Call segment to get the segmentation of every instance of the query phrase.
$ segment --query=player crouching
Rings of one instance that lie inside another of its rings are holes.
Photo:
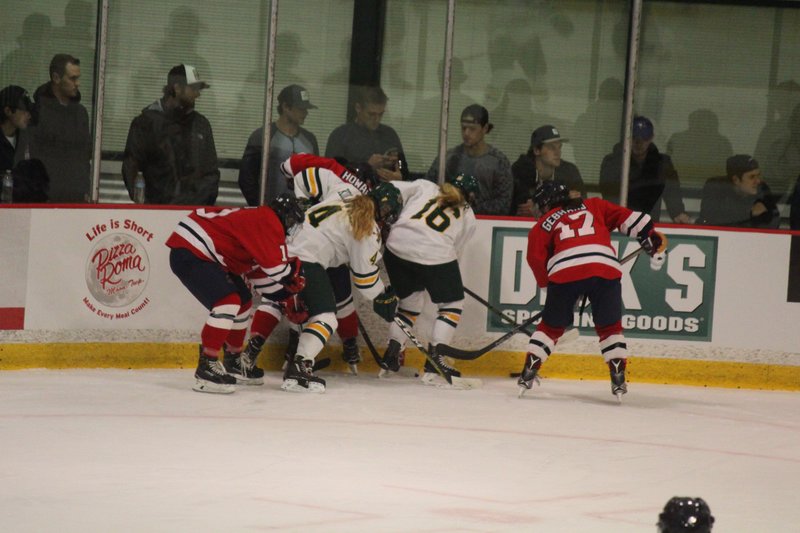
[[[381,256],[381,227],[391,225],[396,219],[404,201],[399,190],[389,183],[382,183],[367,194],[347,201],[333,200],[320,203],[306,211],[306,223],[288,242],[289,252],[302,260],[306,285],[300,294],[310,316],[302,328],[295,358],[286,365],[282,389],[293,392],[325,392],[326,381],[313,374],[314,360],[337,327],[336,300],[331,282],[325,270],[342,265],[349,265],[352,281],[365,298],[373,300],[373,310],[387,321],[393,320],[398,301],[391,288],[385,288],[379,276],[378,262]]]
[[[529,234],[527,260],[540,288],[547,288],[547,295],[540,323],[530,338],[525,363],[518,381],[521,395],[532,387],[541,366],[552,352],[565,329],[572,324],[575,304],[585,294],[589,301],[602,353],[610,371],[612,393],[619,399],[627,392],[625,373],[628,354],[621,324],[622,308],[620,263],[611,244],[610,232],[614,230],[638,239],[643,251],[652,256],[666,250],[666,237],[655,230],[650,215],[628,209],[599,198],[571,198],[565,185],[546,180],[537,187],[533,199],[543,214]]]

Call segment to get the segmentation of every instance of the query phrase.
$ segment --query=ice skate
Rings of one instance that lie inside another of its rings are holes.
[[[295,392],[304,392],[321,393],[325,392],[326,383],[324,379],[317,377],[313,375],[313,368],[314,362],[310,359],[305,359],[300,355],[296,355],[293,361],[287,364],[283,379],[282,389],[286,391]]]
[[[360,361],[361,363],[361,355],[355,338],[351,338],[343,340],[343,348],[342,359],[348,364],[350,371],[353,375],[358,375],[358,370],[357,366]]]
[[[264,373],[263,369],[259,368],[256,363],[258,356],[265,341],[264,337],[258,336],[254,336],[250,340],[244,350],[239,354],[233,354],[225,350],[225,354],[223,363],[227,373],[235,377],[238,384],[249,385],[262,385]]]
[[[542,363],[540,358],[530,353],[529,352],[526,356],[525,364],[519,377],[517,383],[519,386],[519,390],[518,397],[522,397],[526,391],[532,389],[534,382],[540,385],[540,380],[538,376],[538,371]]]
[[[217,358],[210,358],[204,354],[201,345],[198,366],[195,373],[195,383],[192,388],[198,392],[229,394],[235,391],[236,378],[226,373],[224,366]]]
[[[623,395],[627,393],[627,386],[625,377],[626,359],[612,359],[607,363],[610,371],[611,387],[612,394],[616,396],[619,402],[621,403]]]
[[[448,383],[452,383],[452,378],[460,378],[461,374],[458,370],[449,364],[445,357],[437,353],[436,346],[428,344],[428,358],[426,358],[422,380],[426,385],[436,385],[439,379],[445,379]]]
[[[391,374],[399,371],[401,366],[400,361],[400,357],[401,347],[400,343],[395,340],[390,339],[387,347],[383,355],[381,363],[381,369],[378,377],[385,377]]]

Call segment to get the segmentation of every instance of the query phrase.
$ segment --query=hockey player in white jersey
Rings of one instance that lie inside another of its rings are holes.
[[[438,309],[428,352],[441,371],[453,377],[460,377],[460,372],[451,366],[436,350],[437,345],[443,343],[450,344],[462,313],[464,293],[458,262],[458,253],[473,234],[476,226],[475,215],[469,204],[478,192],[478,183],[474,177],[461,175],[440,187],[430,181],[396,182],[395,186],[403,193],[404,205],[399,218],[392,226],[386,245],[384,263],[392,285],[400,300],[397,317],[411,329],[422,310],[426,291]],[[400,366],[399,355],[407,339],[400,327],[393,322],[390,326],[389,342],[382,361],[388,370],[397,371]],[[438,373],[430,361],[426,361],[423,383],[436,384]]]
[[[302,330],[294,360],[287,363],[282,389],[295,392],[325,392],[325,380],[313,375],[313,360],[327,342],[337,325],[335,296],[326,269],[348,264],[353,282],[365,298],[373,300],[373,310],[387,321],[393,320],[398,301],[391,289],[385,288],[379,276],[378,262],[381,256],[381,226],[392,224],[398,216],[403,204],[402,194],[392,184],[382,183],[366,195],[356,197],[346,202],[335,200],[320,203],[307,211],[305,224],[288,242],[289,255],[298,257],[302,262],[306,285],[300,295],[308,310],[309,317]]]
[[[368,164],[355,164],[345,167],[334,159],[310,154],[295,154],[283,162],[280,167],[296,197],[305,208],[330,200],[347,200],[369,192],[378,180]],[[349,269],[344,265],[327,269],[336,300],[337,332],[342,341],[342,358],[350,366],[352,373],[357,373],[357,364],[362,360],[356,341],[358,330],[358,318],[353,300]],[[277,303],[264,298],[253,315],[250,338],[244,351],[248,359],[255,362],[267,339],[278,324],[286,310]],[[293,324],[289,330],[289,341],[286,352],[287,360],[294,357],[299,339],[300,328]],[[239,377],[243,383],[254,383],[254,381]],[[255,372],[263,375],[263,370],[256,368]]]

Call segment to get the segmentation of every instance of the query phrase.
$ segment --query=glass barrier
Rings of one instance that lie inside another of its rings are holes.
[[[673,221],[683,206],[700,224],[776,227],[780,221],[775,202],[787,203],[800,171],[800,152],[792,131],[792,114],[800,100],[797,61],[799,49],[794,36],[800,14],[797,9],[697,3],[646,2],[644,11],[639,82],[635,101],[636,111],[651,121],[654,131],[652,149],[669,157],[682,186],[682,196],[666,202],[662,220]],[[755,157],[730,159],[735,153]],[[743,38],[742,28],[746,28],[747,38]]]
[[[10,119],[3,111],[3,129],[8,145],[3,151],[0,173],[12,170],[6,181],[12,182],[14,202],[82,203],[89,200],[92,146],[93,79],[96,33],[97,2],[82,0],[59,1],[17,3],[16,9],[3,9],[3,30],[0,34],[0,86],[3,110],[8,110]]]

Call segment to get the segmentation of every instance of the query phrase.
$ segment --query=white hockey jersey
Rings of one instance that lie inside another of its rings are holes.
[[[426,180],[420,179],[412,182],[395,181],[391,183],[401,191],[404,201],[403,208],[398,219],[391,227],[386,245],[391,252],[402,259],[425,265],[434,265],[447,263],[458,259],[457,252],[462,249],[474,232],[476,224],[475,214],[469,205],[459,208],[440,208],[435,200],[440,193],[439,185]]]
[[[361,291],[365,298],[372,299],[385,290],[379,275],[378,261],[381,257],[381,241],[379,227],[374,223],[372,234],[359,241],[354,238],[344,202],[337,200],[332,200],[318,204],[307,210],[304,224],[287,242],[289,255],[298,257],[304,262],[316,263],[326,268],[349,264],[352,279],[356,287]]]

